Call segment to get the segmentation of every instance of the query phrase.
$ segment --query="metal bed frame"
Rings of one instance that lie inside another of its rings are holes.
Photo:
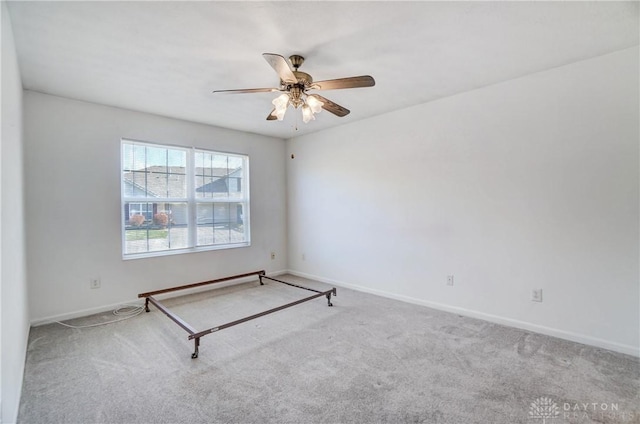
[[[150,312],[149,303],[151,303],[168,317],[182,328],[189,334],[188,339],[194,341],[195,349],[191,357],[195,359],[199,353],[200,338],[204,336],[251,320],[285,309],[319,297],[326,296],[329,307],[334,305],[331,302],[331,296],[337,296],[336,287],[326,291],[321,291],[269,277],[266,274],[264,270],[261,270],[243,274],[221,278],[213,280],[138,294],[138,298],[145,298],[145,311]],[[153,297],[155,295],[193,288],[247,277],[258,274],[260,285],[264,285],[263,279],[266,279],[298,288],[310,291],[315,293],[314,295],[240,319],[200,331],[197,330],[166,307],[160,301]]]

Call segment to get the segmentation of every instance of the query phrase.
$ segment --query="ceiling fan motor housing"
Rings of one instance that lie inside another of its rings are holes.
[[[298,70],[304,61],[304,57],[297,55],[293,55],[289,57],[289,59],[294,69],[293,73],[298,81],[296,84],[291,85],[291,87],[298,87],[303,90],[309,87],[313,83],[313,78],[308,73],[302,72]]]
[[[306,86],[310,85],[313,81],[312,76],[304,72],[298,71],[293,71],[293,73],[296,77],[298,79],[298,83]]]

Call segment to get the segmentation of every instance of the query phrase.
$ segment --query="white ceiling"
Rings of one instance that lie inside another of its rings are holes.
[[[24,89],[272,136],[289,138],[373,116],[633,46],[639,45],[639,3],[631,2],[295,2],[12,2],[8,2]],[[260,55],[264,53],[299,54],[307,58],[301,70],[311,74],[316,81],[368,74],[376,79],[376,87],[325,91],[320,94],[353,111],[341,119],[325,111],[309,124],[302,123],[299,111],[289,110],[284,122],[266,121],[275,93],[213,95],[212,90],[278,86],[278,76]]]

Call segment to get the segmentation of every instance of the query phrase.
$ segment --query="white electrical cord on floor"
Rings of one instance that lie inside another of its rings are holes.
[[[123,305],[113,310],[113,315],[118,316],[123,316],[123,318],[116,319],[111,321],[87,325],[76,326],[57,321],[55,322],[66,327],[77,329],[87,328],[100,326],[114,323],[122,321],[131,318],[140,314],[145,310],[145,305]]]

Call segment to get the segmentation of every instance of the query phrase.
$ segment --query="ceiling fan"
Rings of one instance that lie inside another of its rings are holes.
[[[236,94],[270,92],[281,92],[282,94],[272,101],[274,108],[267,116],[266,120],[283,120],[287,109],[289,105],[296,109],[301,107],[303,119],[305,123],[315,119],[314,114],[319,112],[323,109],[339,117],[343,117],[349,114],[349,110],[316,93],[308,94],[309,90],[325,90],[342,89],[375,86],[375,79],[368,75],[320,81],[314,82],[310,74],[298,70],[304,61],[304,57],[295,54],[289,57],[293,70],[283,56],[264,52],[263,57],[276,72],[280,79],[280,86],[276,88],[264,88],[221,90],[212,91],[215,93]]]

